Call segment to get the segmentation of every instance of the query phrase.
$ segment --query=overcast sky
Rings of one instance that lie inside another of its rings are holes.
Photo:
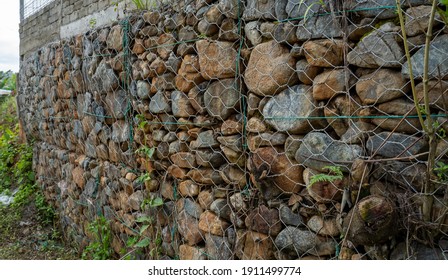
[[[0,66],[0,70],[4,71],[11,70],[17,72],[19,69],[19,23],[20,19],[19,12],[19,0],[0,0]]]

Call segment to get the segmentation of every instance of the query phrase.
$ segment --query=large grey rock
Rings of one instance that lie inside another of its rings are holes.
[[[219,0],[218,7],[222,14],[224,14],[226,17],[234,19],[238,19],[244,9],[244,5],[242,1],[236,0]]]
[[[156,114],[169,112],[171,111],[171,107],[169,103],[168,99],[162,91],[158,91],[151,99],[149,106],[149,111],[152,113]]]
[[[257,46],[258,44],[262,43],[262,35],[260,31],[260,22],[258,21],[253,21],[246,23],[246,25],[244,27],[244,31],[247,38],[252,44],[253,46]]]
[[[128,107],[128,97],[125,91],[121,90],[118,90],[118,91],[106,94],[106,100],[105,98],[106,111],[108,115],[118,119],[123,119]]]
[[[428,74],[430,79],[448,79],[448,34],[435,38],[431,43],[429,50],[429,69]],[[423,78],[424,72],[424,48],[420,48],[411,58],[411,62],[412,66],[413,74],[415,78]],[[406,78],[410,77],[408,64],[407,62],[403,64],[402,73]]]
[[[396,0],[381,0],[369,1],[351,0],[347,0],[345,5],[347,9],[351,10],[355,10],[357,14],[363,18],[369,17],[370,18],[384,19],[393,18],[397,18],[396,9]],[[425,4],[431,4],[432,1],[428,0],[401,0],[402,7],[415,6]]]
[[[143,100],[148,99],[149,99],[150,89],[151,89],[151,85],[145,81],[138,81],[136,86],[137,88],[136,92],[138,97],[139,98]]]
[[[173,91],[171,94],[172,108],[172,112],[175,117],[183,117],[187,118],[192,116],[196,114],[196,112],[193,107],[192,107],[188,97],[186,94],[180,91]]]
[[[404,55],[404,51],[401,46],[396,40],[397,32],[399,32],[399,27],[395,26],[392,22],[389,22],[384,24],[378,29],[374,31],[362,39],[352,51],[348,53],[347,58],[349,63],[360,67],[370,68],[387,67],[398,68],[403,65]]]
[[[210,210],[212,211],[219,217],[227,220],[230,221],[230,216],[232,212],[232,211],[226,199],[215,199],[210,206]]]
[[[426,33],[430,22],[430,17],[432,6],[418,6],[416,7],[411,7],[407,9],[405,14],[406,18],[405,29],[406,34],[410,37]],[[443,22],[439,14],[440,13],[436,13],[433,25],[434,26],[440,25]]]
[[[281,205],[279,209],[279,213],[280,219],[282,223],[288,226],[295,226],[295,227],[299,226],[303,224],[303,221],[300,215],[293,212],[290,208],[285,205]]]
[[[308,252],[309,253],[312,249],[316,247],[318,241],[316,234],[310,231],[306,230],[299,229],[291,226],[287,226],[286,228],[281,231],[278,235],[275,240],[275,245],[280,251],[284,251],[296,255],[301,255]]]
[[[350,170],[354,160],[363,156],[363,148],[358,145],[349,145],[341,141],[338,141],[333,139],[325,133],[317,132],[310,132],[304,137],[300,146],[296,153],[295,157],[298,162],[303,164],[308,167],[316,170],[323,171],[325,166],[334,165],[344,167]]]
[[[275,14],[275,0],[266,0],[262,1],[256,0],[247,0],[246,7],[243,14],[243,18],[245,21],[249,21],[259,19],[267,19],[274,20],[276,19]]]
[[[113,142],[119,143],[124,142],[130,140],[130,130],[129,123],[122,120],[120,120],[112,124],[112,134],[111,138]]]
[[[119,85],[119,81],[113,69],[103,60],[99,65],[97,68],[92,80],[93,84],[93,88],[97,90],[99,92],[111,92],[115,90]]]
[[[224,237],[211,234],[207,234],[205,237],[205,246],[207,254],[208,259],[211,260],[229,260],[233,259],[233,249],[232,251],[233,246],[230,244],[229,239],[228,237]]]
[[[304,85],[298,85],[287,89],[279,94],[271,98],[266,104],[263,109],[263,115],[267,123],[273,126],[277,131],[287,131],[293,133],[303,134],[311,130],[311,125],[313,122],[306,119],[308,117],[315,117],[319,115],[319,111],[317,108],[317,102],[313,99],[313,95],[311,87]]]
[[[312,39],[337,38],[343,35],[340,24],[337,20],[333,20],[333,17],[330,15],[324,15],[302,20],[298,24],[296,36],[299,41],[304,41]]]
[[[301,18],[305,16],[305,14],[307,18],[313,17],[312,16],[320,11],[322,12],[325,11],[325,7],[329,7],[329,5],[324,5],[326,6],[320,5],[318,1],[312,0],[288,0],[288,2],[286,6],[286,13],[288,14],[289,18]],[[329,0],[324,0],[323,2],[328,4]]]
[[[419,137],[416,137],[404,134],[398,133],[383,132],[376,135],[370,137],[367,142],[366,147],[368,151],[371,155],[375,154],[386,158],[402,157],[413,156],[426,151],[428,148],[427,142]]]
[[[220,80],[213,83],[208,87],[204,94],[204,102],[207,112],[212,116],[224,120],[228,118],[231,114],[237,112],[240,106],[240,92],[241,84],[238,80],[232,79],[223,79],[225,80]]]

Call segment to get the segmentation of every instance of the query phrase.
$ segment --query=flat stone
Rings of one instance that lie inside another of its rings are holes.
[[[333,15],[320,15],[318,16],[304,19],[299,22],[297,29],[297,37],[299,41],[306,41],[312,39],[323,39],[338,38],[342,37],[343,33],[340,25],[338,21],[333,19]]]
[[[443,80],[438,81],[430,80],[428,83],[428,100],[431,107],[446,111],[448,108],[448,98],[445,97],[448,95],[448,82]],[[416,86],[416,93],[419,104],[424,104],[424,97],[423,83],[421,83]]]
[[[296,72],[300,81],[305,84],[308,85],[312,85],[313,83],[314,78],[322,71],[322,68],[310,65],[307,61],[306,59],[301,59],[297,61],[296,66]]]
[[[429,50],[428,70],[428,75],[429,79],[442,79],[446,80],[448,77],[448,67],[447,58],[446,54],[448,53],[448,34],[444,34],[446,35],[439,36],[431,42]],[[414,78],[422,79],[424,72],[424,48],[420,48],[411,58],[412,65]],[[402,68],[402,73],[406,78],[410,78],[408,63],[403,63]]]
[[[188,214],[193,217],[197,219],[199,219],[201,214],[203,213],[203,210],[199,204],[194,201],[190,198],[186,198],[185,200],[184,198],[183,208],[186,212]]]
[[[361,40],[357,45],[347,56],[348,62],[359,67],[372,68],[384,67],[399,68],[403,65],[407,65],[403,61],[404,55],[404,51],[398,43],[395,38],[399,28],[391,22],[383,24],[379,29],[375,30]],[[403,67],[404,72],[404,66]]]
[[[221,136],[217,137],[218,142],[222,145],[227,147],[235,151],[243,152],[243,145],[242,141],[243,139],[241,135],[232,135],[230,136]]]
[[[207,258],[204,248],[190,246],[185,244],[183,244],[179,246],[179,259],[182,260],[206,260]]]
[[[198,202],[204,210],[210,209],[210,205],[212,204],[213,200],[213,194],[208,190],[204,190],[199,193],[197,201],[199,201]]]
[[[221,131],[222,135],[226,136],[231,135],[237,134],[241,134],[243,130],[242,125],[242,121],[234,119],[226,119],[221,126]]]
[[[197,244],[203,240],[202,234],[199,229],[199,224],[198,220],[191,216],[187,214],[185,210],[184,210],[179,213],[177,218],[178,230],[180,234],[185,240],[187,244],[191,246]]]
[[[323,8],[327,6],[322,6],[321,4],[317,4],[312,0],[286,0],[287,4],[285,8],[286,13],[287,13],[289,18],[301,18],[305,16],[312,18],[312,16],[320,11],[323,12],[326,10]],[[325,0],[324,2],[324,3],[329,1]]]
[[[325,133],[317,132],[311,132],[304,137],[299,149],[298,149],[295,157],[298,162],[308,167],[322,171],[325,166],[331,165],[335,165],[343,167],[343,169],[350,170],[353,161],[358,158],[363,156],[363,148],[358,145],[349,145],[341,141],[338,141],[333,139]]]
[[[396,0],[384,0],[366,1],[352,0],[348,0],[345,4],[347,9],[353,10],[357,10],[357,14],[362,18],[366,18],[389,19],[396,18],[397,16],[395,6],[396,8]],[[409,7],[409,5],[414,7],[420,5],[424,5],[431,3],[427,0],[401,0],[401,6],[404,8]],[[387,7],[393,7],[392,9]]]
[[[307,60],[310,65],[320,67],[329,67],[342,66],[344,61],[344,44],[343,40],[333,39],[322,39],[318,40],[314,40],[308,41],[303,44],[304,53]]]
[[[210,150],[203,149],[199,150],[196,150],[195,153],[196,161],[198,165],[205,167],[209,167],[218,168],[226,162],[226,161],[223,154],[215,152],[216,151]]]
[[[113,142],[120,143],[125,142],[130,140],[130,130],[129,123],[128,123],[123,120],[120,120],[112,124],[112,134],[111,138]]]
[[[245,223],[248,229],[275,237],[281,231],[282,227],[279,216],[279,213],[277,209],[270,209],[263,205],[261,205],[249,213],[245,221]]]
[[[199,195],[200,188],[199,187],[197,184],[190,180],[186,180],[179,183],[179,192],[181,196],[186,197],[194,197]]]
[[[297,227],[298,226],[303,225],[303,221],[300,215],[293,212],[290,208],[285,205],[281,205],[279,209],[279,213],[280,221],[285,225],[289,226],[293,226]]]
[[[295,74],[295,67],[296,61],[291,55],[288,49],[274,41],[270,41],[268,42],[257,45],[252,52],[244,75],[246,84],[250,91],[261,96],[277,94],[289,86],[295,84],[298,78]]]
[[[186,152],[180,152],[170,156],[170,158],[173,163],[174,164],[182,168],[194,168],[198,166],[195,160],[195,158],[194,154]]]
[[[263,147],[284,146],[284,145],[286,141],[287,135],[282,133],[270,133],[266,132],[260,134],[254,135],[250,135],[248,138],[249,145],[248,143],[249,149],[250,151],[254,151],[258,148]]]
[[[215,148],[219,146],[219,141],[218,143],[216,139],[213,131],[211,130],[207,130],[198,134],[197,140],[191,141],[190,146],[193,150],[199,148]]]
[[[410,118],[400,117],[408,115],[416,116],[417,112],[414,103],[406,100],[407,99],[396,99],[391,101],[379,104],[377,108],[378,112],[386,116],[390,116],[390,118],[385,117],[377,118],[372,119],[372,123],[385,130],[398,132],[402,133],[406,133],[413,134],[421,130],[421,126],[420,122],[418,118]]]
[[[247,132],[258,133],[262,133],[266,131],[267,130],[267,126],[265,124],[260,118],[256,117],[251,117],[247,122],[246,126]]]
[[[308,253],[317,246],[318,241],[316,234],[310,231],[306,230],[299,229],[291,226],[287,226],[286,228],[281,231],[278,235],[275,240],[275,245],[280,251],[284,251],[299,256],[303,254]]]
[[[356,77],[349,70],[347,71],[343,69],[337,69],[333,70],[328,70],[318,75],[314,78],[313,87],[313,98],[317,101],[325,100],[330,99],[335,96],[339,94],[343,94],[347,93],[356,82]]]
[[[307,223],[308,228],[309,228],[314,232],[320,235],[325,236],[339,236],[340,232],[338,228],[337,223],[335,218],[325,219],[320,216],[316,215],[310,218]]]
[[[123,31],[121,25],[116,25],[112,27],[107,38],[107,47],[116,51],[119,52],[123,49]]]
[[[161,91],[158,91],[151,99],[149,106],[149,111],[154,114],[165,113],[171,112],[171,106],[169,103],[168,99],[165,94]]]
[[[231,260],[233,259],[233,255],[232,246],[229,241],[227,237],[216,236],[216,235],[211,234],[207,234],[205,237],[205,247],[207,252],[207,256],[209,260]]]
[[[242,17],[245,21],[249,21],[259,19],[267,19],[274,20],[276,19],[275,14],[275,4],[274,6],[275,1],[273,0],[260,1],[254,0],[247,0],[246,6]]]
[[[220,169],[220,174],[225,183],[229,185],[236,186],[241,189],[247,186],[246,175],[246,174],[241,168],[236,166],[236,167],[230,165],[226,165],[225,167]]]
[[[196,114],[196,112],[191,105],[188,96],[184,93],[180,91],[173,91],[171,94],[172,108],[172,112],[175,117],[183,117],[187,118],[192,116]]]
[[[274,258],[274,254],[275,248],[271,237],[265,234],[252,231],[247,231],[245,235],[244,244],[244,249],[242,259],[245,260],[271,260]]]
[[[382,132],[372,136],[368,140],[366,145],[367,151],[371,154],[375,153],[376,155],[388,158],[413,156],[428,150],[427,142],[421,138],[399,133]]]
[[[226,199],[215,199],[210,206],[210,210],[214,212],[217,216],[228,221],[230,221],[230,216],[232,211]]]
[[[406,10],[405,15],[405,29],[406,35],[410,37],[426,33],[429,25],[431,10],[431,6],[417,6],[415,7],[411,7]],[[435,18],[433,24],[434,28],[443,22],[439,14],[440,13],[435,13]]]
[[[311,87],[304,85],[298,85],[287,89],[269,100],[263,108],[263,116],[266,122],[274,127],[277,131],[294,133],[299,134],[304,134],[308,132],[312,129],[313,120],[307,120],[308,117],[314,117],[319,116],[319,110],[317,110],[317,103],[314,99]]]
[[[188,177],[195,182],[200,184],[211,185],[218,185],[223,183],[224,182],[221,177],[218,171],[217,171],[213,169],[206,168],[208,169],[194,169],[190,170],[187,174],[187,178]]]
[[[175,84],[177,89],[183,92],[188,92],[196,86],[200,84],[205,80],[202,76],[200,72],[199,58],[197,55],[187,54],[183,58],[181,65],[175,79]]]

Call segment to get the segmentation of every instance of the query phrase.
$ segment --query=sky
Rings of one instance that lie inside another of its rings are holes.
[[[11,70],[18,73],[19,67],[19,24],[20,20],[19,5],[20,7],[19,0],[0,0],[0,71],[6,71]]]

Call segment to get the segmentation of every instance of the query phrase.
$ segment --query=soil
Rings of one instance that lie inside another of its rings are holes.
[[[37,210],[33,202],[19,208],[15,208],[8,206],[0,205],[0,259],[5,260],[70,260],[79,259],[80,257],[76,250],[63,242],[60,232],[54,225],[44,225],[38,218]]]

